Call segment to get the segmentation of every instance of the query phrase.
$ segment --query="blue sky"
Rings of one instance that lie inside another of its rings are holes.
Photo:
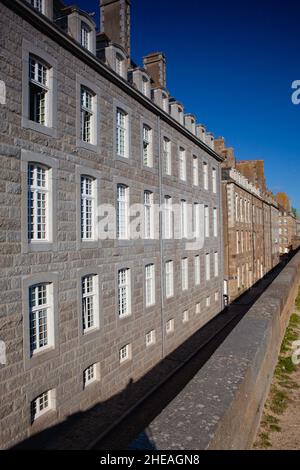
[[[293,105],[291,99],[293,80],[300,80],[299,41],[300,1],[292,0],[213,0],[209,2],[198,0],[132,0],[132,57],[135,62],[140,63],[143,56],[154,51],[164,51],[167,57],[167,84],[171,94],[184,104],[186,112],[191,112],[217,136],[224,136],[228,146],[234,146],[237,159],[264,159],[268,187],[275,192],[284,191],[288,193],[294,206],[300,211],[300,140],[299,136],[300,106]],[[89,12],[96,11],[98,20],[98,0],[73,0],[64,3],[76,3]]]

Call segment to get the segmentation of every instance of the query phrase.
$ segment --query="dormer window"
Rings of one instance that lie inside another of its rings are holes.
[[[118,53],[116,53],[115,68],[116,73],[122,77],[124,78],[124,59],[122,55]]]
[[[183,109],[179,107],[178,108],[178,119],[181,124],[183,124]]]
[[[169,112],[169,102],[168,97],[164,92],[162,95],[162,107],[165,112]]]
[[[142,82],[142,93],[146,96],[148,96],[148,90],[149,80],[144,76],[143,75]]]
[[[90,35],[91,31],[89,27],[86,23],[82,22],[81,23],[81,45],[88,50],[92,49],[91,48],[90,39]]]
[[[30,2],[33,7],[41,13],[45,12],[44,11],[44,1],[42,0],[31,0]]]

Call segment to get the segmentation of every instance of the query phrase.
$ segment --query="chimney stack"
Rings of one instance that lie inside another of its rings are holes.
[[[144,67],[149,74],[153,80],[153,88],[166,88],[166,59],[164,54],[160,52],[152,53],[144,57],[143,62],[144,60]]]
[[[122,46],[128,56],[130,57],[130,4],[131,0],[100,0],[100,28],[101,32],[106,34],[112,42]]]

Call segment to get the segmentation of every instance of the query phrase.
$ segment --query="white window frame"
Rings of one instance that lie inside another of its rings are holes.
[[[131,315],[131,268],[125,267],[121,267],[123,268],[118,269],[117,275],[118,291],[118,314],[119,318],[125,318]]]
[[[30,352],[31,356],[37,354],[54,347],[54,316],[53,293],[53,283],[43,283],[39,284],[36,284],[29,287],[29,318],[30,326],[29,330],[30,340]],[[39,302],[45,297],[45,301],[43,304]]]
[[[152,263],[148,263],[150,264],[145,265],[145,304],[146,308],[152,307],[154,306],[156,301],[155,298],[155,265]]]
[[[129,196],[130,198],[129,188],[126,184],[120,183],[117,186],[117,199],[116,222],[116,232],[118,240],[128,240],[129,238]],[[122,194],[120,193],[122,189]]]
[[[214,255],[214,275],[216,279],[219,275],[219,257],[218,252],[215,252]]]
[[[213,209],[213,229],[214,237],[217,237],[218,235],[218,210],[215,206]]]
[[[99,370],[99,365],[98,363],[94,363],[86,368],[83,372],[83,379],[84,389],[96,382],[99,381],[99,373],[98,368]]]
[[[171,145],[171,140],[166,137],[164,137],[163,140],[163,153],[164,169],[164,173],[169,176],[171,176],[172,172],[172,164]]]
[[[205,234],[205,238],[209,238],[210,236],[210,227],[209,206],[205,206],[204,209],[204,224]]]
[[[99,279],[97,274],[88,274],[81,277],[81,285],[82,307],[82,328],[83,336],[99,328]]]
[[[212,297],[208,296],[206,298],[206,306],[208,309],[211,305],[211,298]]]
[[[80,139],[84,144],[95,145],[97,141],[96,116],[96,96],[94,92],[85,85],[81,85],[80,88]]]
[[[51,66],[42,59],[30,53],[29,58],[29,119],[39,125],[47,127],[50,127],[49,111],[50,103],[50,72]],[[38,105],[37,98],[40,94],[44,98],[40,100]],[[31,108],[32,104],[31,93],[34,98],[33,101],[33,109]],[[36,111],[39,105],[39,113]],[[36,90],[31,92],[31,89]]]
[[[212,192],[215,194],[217,194],[217,172],[216,168],[212,168]]]
[[[34,422],[39,419],[39,418],[52,410],[55,410],[56,404],[55,390],[53,389],[54,390],[49,390],[42,393],[33,400],[32,399],[31,406],[31,421]]]
[[[117,156],[121,158],[128,159],[129,157],[129,114],[125,110],[118,106],[116,109],[116,152]]]
[[[211,273],[210,258],[210,253],[207,253],[205,256],[205,275],[206,281],[210,281],[211,277]]]
[[[183,313],[182,321],[183,323],[184,324],[189,322],[189,310],[185,310]]]
[[[208,190],[208,166],[207,162],[203,162],[203,186],[204,190]]]
[[[201,283],[201,268],[200,255],[195,255],[194,260],[194,272],[195,282],[195,286],[199,286]]]
[[[186,154],[186,150],[182,147],[180,147],[179,150],[179,179],[184,182],[186,182],[187,178],[187,173]]]
[[[171,260],[169,260],[165,262],[165,294],[167,299],[174,297],[174,262]]]
[[[80,40],[81,46],[90,51],[91,51],[91,28],[83,21],[81,21],[80,34]]]
[[[172,318],[173,319],[169,319],[166,323],[166,334],[168,335],[172,333],[174,333],[175,329],[175,320]]]
[[[197,302],[195,306],[195,314],[197,315],[201,314],[201,303],[199,302]]]
[[[122,364],[132,359],[132,347],[131,343],[128,343],[120,348],[119,353],[119,360],[120,364]]]
[[[154,201],[153,203],[154,197],[153,192],[146,190],[144,192],[144,237],[147,241],[154,238]]]
[[[145,337],[146,347],[149,347],[155,344],[156,342],[156,331],[154,330],[152,330],[147,333],[146,333]]]
[[[173,238],[173,214],[172,201],[172,197],[167,195],[164,198],[163,216],[164,238],[168,240],[169,240]]]
[[[153,132],[152,128],[148,125],[147,124],[143,124],[142,130],[143,134],[143,165],[146,167],[153,168]]]
[[[81,241],[85,242],[96,241],[96,218],[97,194],[96,181],[94,177],[84,174],[80,174],[80,219]]]
[[[37,162],[29,162],[27,174],[28,178],[28,193],[27,191],[28,199],[27,203],[28,209],[28,220],[27,224],[28,242],[33,243],[37,242],[40,243],[50,242],[51,240],[50,220],[51,214],[50,209],[52,205],[51,202],[52,200],[50,176],[51,178],[51,168]]]
[[[199,160],[197,156],[193,155],[193,162],[192,160],[193,168],[193,185],[197,187],[199,186]]]
[[[44,0],[30,0],[30,4],[33,5],[31,6],[41,13],[43,13],[44,15],[45,7]]]
[[[187,201],[183,199],[180,201],[181,215],[181,237],[182,239],[186,239],[188,235],[188,222],[187,205]]]
[[[189,287],[189,262],[188,258],[183,258],[181,261],[181,273],[182,287],[182,291],[187,291]]]

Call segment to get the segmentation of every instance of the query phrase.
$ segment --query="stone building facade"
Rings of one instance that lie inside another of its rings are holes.
[[[266,190],[264,174],[261,170],[261,165],[258,173],[262,182],[261,186],[249,180],[240,170],[244,168],[251,169],[257,165],[255,163],[243,161],[241,166],[235,159],[233,149],[226,148],[224,139],[220,138],[215,140],[215,148],[224,158],[222,173],[222,190],[224,245],[224,293],[230,303],[232,301],[254,285],[258,281],[279,262],[278,225],[278,207],[274,196]],[[256,175],[255,181],[259,180]]]
[[[130,1],[101,1],[102,17],[101,32],[97,35],[92,17],[75,7],[66,7],[59,1],[43,0],[35,2],[3,0],[0,5],[1,46],[0,76],[6,86],[6,104],[0,106],[0,340],[5,344],[6,355],[0,364],[0,447],[5,448],[63,420],[68,416],[110,398],[143,375],[223,309],[223,257],[221,211],[221,157],[214,149],[214,139],[178,101],[170,98],[165,81],[165,60],[163,54],[146,56],[144,67],[135,67],[130,58]],[[136,231],[144,224],[143,238],[131,238],[136,212],[129,212],[133,204],[142,205],[143,216]],[[117,233],[113,238],[101,236],[112,227],[110,219],[101,225],[106,216],[105,207],[117,209],[112,225]],[[188,244],[187,233],[192,225],[199,240],[204,238],[204,245]],[[179,224],[170,212],[174,204],[180,207],[181,235],[173,238]],[[155,204],[164,209],[158,215],[154,212]]]

